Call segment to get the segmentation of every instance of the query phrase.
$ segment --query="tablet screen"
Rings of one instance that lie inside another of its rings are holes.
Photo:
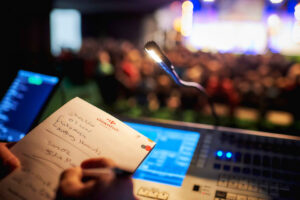
[[[59,82],[59,77],[51,76],[23,70],[19,70],[16,77],[13,81],[8,90],[1,101],[0,106],[0,140],[5,141],[17,141],[24,137],[27,132],[29,131],[40,112],[42,108],[45,104],[54,88]]]

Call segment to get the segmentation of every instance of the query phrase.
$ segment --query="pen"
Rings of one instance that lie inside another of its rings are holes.
[[[104,174],[109,174],[114,175],[118,177],[124,177],[132,175],[134,173],[124,170],[120,169],[115,167],[116,168],[99,168],[83,169],[83,176],[86,177],[98,177]]]

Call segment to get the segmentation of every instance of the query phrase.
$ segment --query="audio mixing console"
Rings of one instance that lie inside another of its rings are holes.
[[[139,167],[134,175],[134,192],[139,199],[182,200],[194,200],[209,199],[220,200],[224,199],[237,200],[289,199],[300,199],[300,137],[220,127],[216,128],[212,126],[197,124],[180,122],[156,120],[132,120],[124,119],[127,124],[158,143],[150,154]]]

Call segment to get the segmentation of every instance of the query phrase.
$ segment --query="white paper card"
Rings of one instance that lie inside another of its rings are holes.
[[[9,200],[18,199],[54,199],[60,175],[63,170],[75,166],[79,166],[82,161],[89,158],[100,157],[110,158],[122,169],[132,172],[136,169],[154,146],[155,143],[114,117],[81,99],[77,97],[68,102],[36,127],[12,148],[12,152],[20,159],[22,167],[15,171],[0,182],[0,199],[5,199]]]

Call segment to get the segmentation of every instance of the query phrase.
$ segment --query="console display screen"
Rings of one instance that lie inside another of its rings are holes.
[[[59,78],[54,76],[50,76],[33,72],[23,70],[19,70],[17,76],[11,84],[8,90],[4,96],[0,103],[0,140],[7,141],[17,141],[24,137],[25,135],[30,129],[41,110],[44,105],[49,97],[54,88],[59,82]]]
[[[128,125],[139,132],[152,140],[156,142],[156,146],[142,163],[135,173],[133,178],[147,180],[175,186],[181,186],[184,179],[186,173],[188,169],[200,136],[200,133],[196,132],[162,127],[142,124],[128,122],[124,122]]]

